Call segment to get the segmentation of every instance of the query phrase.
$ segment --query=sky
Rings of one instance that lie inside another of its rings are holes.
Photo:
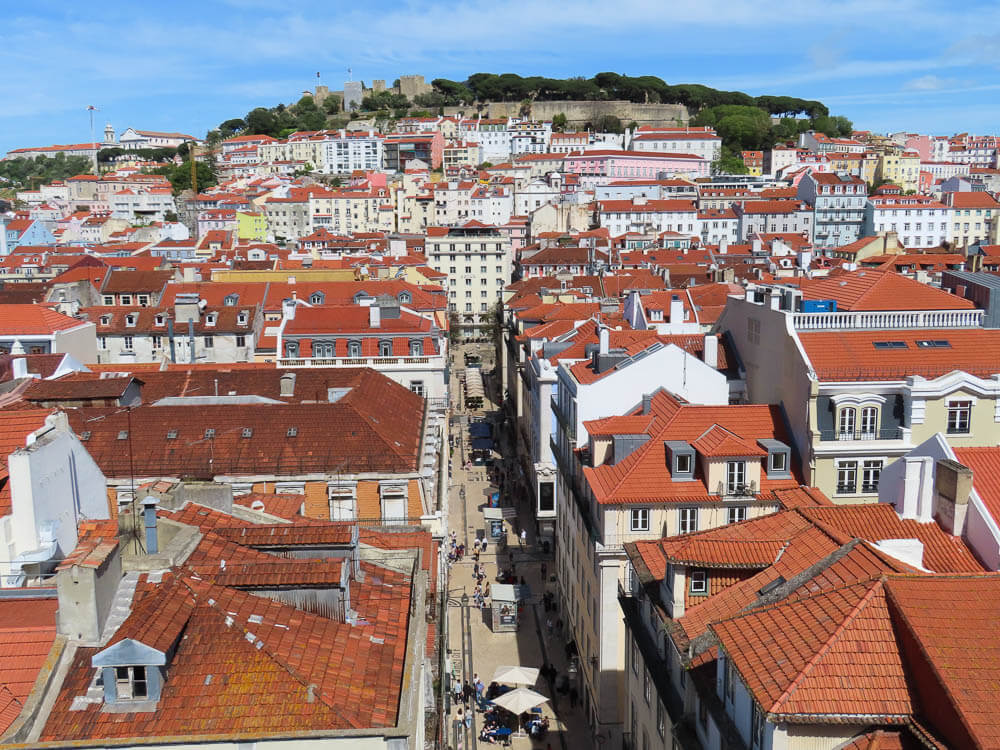
[[[340,90],[351,67],[354,80],[393,79],[409,73],[463,80],[476,71],[553,77],[590,76],[602,71],[658,76],[668,83],[699,83],[721,89],[818,99],[862,129],[884,132],[903,130],[936,134],[997,132],[1000,119],[1000,3],[995,0],[841,0],[831,3],[796,0],[561,0],[364,1],[178,0],[168,3],[68,3],[64,0],[0,1],[5,13],[0,38],[0,153],[18,147],[91,141],[88,105],[97,106],[94,121],[99,141],[107,121],[120,133],[128,127],[189,133],[200,137],[224,120],[245,115],[252,107],[294,102],[319,79],[332,90]]]

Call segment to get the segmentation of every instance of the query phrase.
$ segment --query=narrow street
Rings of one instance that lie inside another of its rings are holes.
[[[566,688],[565,625],[560,632],[560,613],[546,609],[544,595],[548,591],[557,599],[552,550],[545,552],[536,543],[530,500],[502,479],[509,469],[516,472],[516,435],[503,431],[503,418],[498,406],[499,374],[494,368],[493,353],[486,345],[464,344],[453,349],[450,414],[453,449],[450,462],[449,531],[454,531],[456,544],[465,546],[465,557],[450,564],[448,582],[448,644],[452,678],[472,683],[477,675],[488,688],[495,670],[502,666],[521,666],[543,669],[535,684],[524,686],[550,699],[540,709],[549,722],[548,734],[538,740],[515,734],[509,739],[513,748],[570,749],[595,747],[594,739],[578,702],[574,706]],[[529,586],[531,594],[520,609],[517,632],[493,632],[491,597],[486,597],[481,609],[473,599],[476,586],[473,548],[476,537],[487,539],[486,551],[478,556],[485,575],[481,587],[496,586],[498,571],[513,569],[516,580]],[[461,750],[490,744],[478,738],[485,724],[484,713],[476,709],[474,699],[467,707],[456,703],[450,691],[446,725],[446,747]],[[482,370],[486,393],[482,409],[466,410],[461,374],[466,351],[485,354]],[[485,419],[492,424],[495,443],[493,465],[471,465],[470,421]],[[517,512],[503,524],[506,548],[488,535],[489,522],[484,520],[483,508],[489,505],[488,488],[500,486],[499,507]],[[459,720],[459,708],[463,717],[471,710],[475,719],[470,731]],[[556,681],[545,676],[546,663],[555,667]],[[522,546],[519,531],[525,529],[527,538]],[[501,714],[513,723],[513,715],[501,710]],[[446,539],[445,556],[452,544]],[[543,566],[548,580],[543,580]]]

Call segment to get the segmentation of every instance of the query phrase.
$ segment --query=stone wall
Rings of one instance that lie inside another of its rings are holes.
[[[550,120],[558,113],[566,115],[568,126],[582,128],[603,116],[610,115],[618,117],[626,127],[632,120],[640,125],[651,125],[664,126],[687,123],[690,116],[686,106],[675,104],[652,104],[634,103],[622,100],[608,101],[535,101],[531,107],[531,118],[538,120]],[[483,117],[495,118],[516,117],[520,115],[521,102],[494,102],[484,106]],[[445,107],[445,115],[463,115],[472,117],[476,116],[476,108],[471,106]]]

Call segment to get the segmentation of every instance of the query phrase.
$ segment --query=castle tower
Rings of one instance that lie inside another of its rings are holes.
[[[104,144],[107,145],[111,144],[115,144],[115,131],[109,121],[104,128]]]

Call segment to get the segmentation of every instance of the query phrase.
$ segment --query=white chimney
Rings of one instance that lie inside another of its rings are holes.
[[[380,326],[381,314],[380,307],[374,304],[369,307],[369,326],[372,328],[379,328]]]
[[[669,321],[672,324],[684,323],[684,311],[682,299],[677,295],[672,295],[670,306]]]
[[[718,250],[719,254],[728,254],[728,249],[729,243],[727,238],[723,237],[720,241]]]
[[[603,355],[607,355],[609,352],[610,331],[608,327],[601,325],[598,330],[599,346],[599,354]]]
[[[290,320],[295,318],[297,303],[295,299],[283,299],[282,306],[283,318]]]
[[[752,253],[756,255],[762,252],[762,243],[759,237],[755,237],[752,241]]]
[[[705,364],[713,368],[718,368],[718,337],[714,334],[706,334],[704,338],[703,360]]]
[[[28,376],[27,361],[25,358],[17,358],[12,361],[12,371],[13,379],[17,380]]]

